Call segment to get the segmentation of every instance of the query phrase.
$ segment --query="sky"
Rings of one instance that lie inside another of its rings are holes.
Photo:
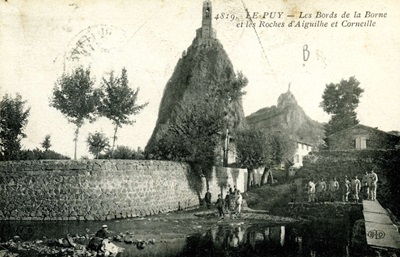
[[[150,103],[139,115],[134,116],[135,124],[122,127],[118,132],[117,144],[144,149],[154,129],[164,88],[184,50],[190,46],[201,24],[202,0],[184,1],[168,0],[107,1],[103,0],[61,1],[39,0],[25,1],[0,1],[0,96],[19,93],[31,109],[28,123],[25,130],[27,137],[22,141],[24,149],[38,148],[47,134],[51,135],[52,149],[73,158],[74,148],[73,136],[74,126],[59,111],[49,106],[54,85],[63,72],[68,72],[80,65],[91,68],[96,88],[100,85],[103,76],[107,76],[112,69],[118,74],[125,66],[132,89],[140,88],[138,103]],[[244,0],[213,0],[212,16],[221,18],[224,13],[224,19],[213,19],[213,26],[236,71],[242,71],[249,81],[243,101],[245,116],[262,108],[275,105],[279,96],[290,88],[299,104],[312,119],[326,123],[330,117],[319,107],[325,85],[355,76],[364,90],[357,112],[360,123],[386,131],[400,130],[400,93],[398,89],[400,82],[400,2],[395,0],[373,1],[346,1],[342,0],[314,1],[277,0],[272,1]],[[87,121],[80,131],[77,156],[90,156],[85,141],[89,133],[102,132],[111,138],[113,134],[113,127],[110,121],[104,118],[100,118],[90,125]],[[305,28],[301,22],[326,22],[328,27],[317,27]],[[347,27],[353,22],[375,23],[375,27]],[[249,12],[255,27],[246,27],[246,22],[250,22],[245,9]],[[366,17],[370,12],[384,17]],[[323,14],[327,18],[316,18],[317,13]],[[355,12],[360,13],[361,18],[354,18]],[[291,21],[299,27],[288,27]],[[345,11],[350,17],[341,18]],[[262,22],[272,27],[259,26]],[[331,25],[337,21],[337,28]],[[274,27],[283,23],[284,27]]]

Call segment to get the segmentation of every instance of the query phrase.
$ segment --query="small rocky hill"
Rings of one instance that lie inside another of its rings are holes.
[[[296,140],[314,145],[324,137],[324,133],[323,124],[313,120],[307,116],[303,109],[298,104],[293,94],[289,90],[279,96],[277,106],[267,107],[263,108],[248,116],[246,118],[247,123],[250,127],[268,132],[279,131],[286,133]]]

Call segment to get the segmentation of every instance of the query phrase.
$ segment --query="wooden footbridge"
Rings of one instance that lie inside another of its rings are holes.
[[[366,234],[367,244],[374,248],[385,249],[392,249],[397,251],[400,250],[400,233],[398,232],[398,228],[392,221],[387,211],[382,207],[378,201],[363,200],[363,212],[365,223]]]

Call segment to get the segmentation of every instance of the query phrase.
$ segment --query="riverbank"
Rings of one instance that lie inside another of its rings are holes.
[[[224,218],[218,217],[217,211],[214,205],[210,210],[204,207],[196,209],[179,211],[138,218],[121,219],[106,221],[48,221],[44,222],[32,221],[2,222],[0,228],[1,245],[20,257],[47,256],[71,256],[75,257],[90,256],[103,256],[97,252],[85,250],[89,241],[103,224],[107,224],[112,234],[111,241],[120,250],[125,249],[118,256],[124,257],[139,256],[193,256],[184,254],[191,248],[209,249],[203,244],[209,244],[212,249],[222,254],[225,250],[231,253],[239,253],[234,249],[248,249],[243,254],[248,257],[257,249],[256,245],[273,245],[277,251],[291,252],[292,256],[298,256],[296,251],[303,252],[314,251],[333,256],[341,255],[349,251],[353,251],[351,256],[377,256],[374,252],[367,248],[365,241],[365,232],[360,204],[338,202],[322,204],[310,204],[306,202],[300,202],[295,204],[289,203],[288,184],[261,187],[245,193],[244,197],[250,207],[244,207],[241,215],[232,215],[226,214]],[[75,246],[69,244],[66,235],[70,235]]]
[[[180,241],[184,241],[188,235],[195,234],[201,234],[214,226],[232,226],[256,223],[270,224],[271,225],[294,223],[296,219],[285,217],[274,216],[264,211],[260,211],[244,208],[243,212],[239,215],[227,215],[223,219],[218,217],[216,208],[209,210],[202,207],[198,209],[168,213],[139,218],[121,219],[102,222],[93,222],[64,221],[54,222],[48,221],[44,222],[32,221],[4,222],[0,223],[1,231],[1,246],[20,256],[98,256],[96,252],[85,251],[90,239],[103,224],[107,224],[112,235],[113,243],[118,247],[132,250],[140,244],[146,247],[155,247],[160,244],[176,244]],[[67,241],[68,234],[76,245],[74,246]]]

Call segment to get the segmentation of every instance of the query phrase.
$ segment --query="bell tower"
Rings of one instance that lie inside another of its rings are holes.
[[[212,5],[210,0],[207,0],[203,2],[202,22],[202,38],[210,38],[212,37],[210,33],[211,33],[212,29]]]
[[[212,4],[210,0],[206,0],[203,2],[202,15],[202,26],[201,28],[197,30],[197,38],[204,40],[216,38],[216,33],[214,29],[212,27]]]

